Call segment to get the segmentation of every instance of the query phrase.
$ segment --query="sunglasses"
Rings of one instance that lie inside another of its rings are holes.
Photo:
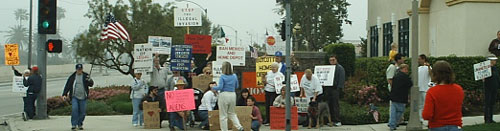
[[[205,74],[211,74],[211,72],[205,72]]]

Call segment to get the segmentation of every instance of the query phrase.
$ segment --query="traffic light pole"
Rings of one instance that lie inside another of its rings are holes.
[[[32,10],[33,6],[33,0],[30,0],[30,14],[29,18],[30,16],[29,21],[29,39],[28,54],[28,68],[31,68],[32,58],[32,16],[33,10],[32,12],[33,8]]]
[[[290,131],[291,129],[291,108],[290,89],[290,83],[291,65],[291,61],[290,57],[291,53],[290,50],[291,46],[290,35],[291,29],[290,27],[291,19],[290,0],[284,0],[285,4],[286,12],[286,22],[285,20],[286,26],[285,32],[286,42],[286,75],[285,73],[286,87],[285,89],[286,93],[286,117],[285,115],[286,123],[286,131]]]
[[[411,88],[410,105],[410,115],[409,122],[407,126],[407,130],[420,130],[422,129],[422,125],[420,122],[419,108],[418,107],[420,101],[419,100],[419,96],[420,96],[419,92],[418,81],[418,64],[417,60],[418,56],[418,43],[419,45],[418,34],[419,19],[418,14],[419,16],[418,7],[418,2],[417,0],[413,0],[412,5],[411,21],[412,29],[412,40],[411,47],[412,45],[411,58],[411,67],[413,82],[413,87]]]
[[[45,42],[47,41],[46,36],[46,34],[39,34],[39,38],[37,48],[38,48],[37,53],[37,63],[39,70],[39,72],[42,77],[42,85],[41,90],[37,98],[36,109],[36,114],[35,119],[48,119],[47,110],[47,85],[46,87],[47,79],[47,52]]]

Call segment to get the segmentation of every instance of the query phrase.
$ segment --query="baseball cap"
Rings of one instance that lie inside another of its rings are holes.
[[[38,67],[37,66],[33,66],[31,69],[31,70],[36,71],[38,70]]]
[[[277,51],[276,53],[275,51],[275,56],[279,56],[277,57],[282,56],[283,56],[281,51]]]
[[[81,64],[76,64],[75,69],[82,69],[83,67],[83,65]]]
[[[490,57],[489,55],[487,59],[490,60],[497,60],[498,58],[494,55],[490,55]]]

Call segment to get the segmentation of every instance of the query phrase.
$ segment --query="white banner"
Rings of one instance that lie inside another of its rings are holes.
[[[298,78],[296,74],[292,74],[294,75],[290,75],[290,79],[291,81],[290,85],[291,89],[290,92],[296,92],[300,91],[299,83]]]
[[[26,92],[28,88],[29,87],[25,87],[23,84],[23,77],[19,76],[15,76],[13,77],[12,88],[12,92],[26,93]]]
[[[170,54],[171,52],[172,39],[171,37],[153,36],[148,36],[148,43],[152,45],[153,47],[153,52],[161,54]]]
[[[213,82],[214,80],[217,84],[219,81],[220,77],[222,74],[222,62],[220,61],[213,61],[212,64],[212,70]]]
[[[295,103],[298,109],[298,113],[307,113],[307,109],[309,106],[307,98],[303,97],[294,97]]]
[[[488,59],[488,61],[481,62],[473,65],[474,67],[474,72],[475,80],[478,81],[476,80],[481,80],[485,78],[491,77],[492,74],[491,69],[491,63]]]
[[[285,80],[284,76],[280,75],[276,75],[274,78],[274,82],[276,93],[277,94],[281,94],[281,90],[283,87],[284,86],[283,81]]]
[[[217,61],[221,61],[222,62],[227,61],[231,63],[233,67],[234,66],[245,66],[245,49],[244,47],[234,46],[217,46]]]
[[[196,26],[202,26],[202,10],[198,8],[175,8],[174,11],[174,26],[177,27]]]
[[[150,44],[135,44],[133,53],[134,59],[133,67],[136,73],[141,73],[152,72],[153,65],[152,50],[153,46]]]
[[[325,65],[321,66],[315,66],[314,72],[314,76],[315,74],[319,80],[320,84],[323,86],[333,86],[334,77],[335,71],[335,65]]]

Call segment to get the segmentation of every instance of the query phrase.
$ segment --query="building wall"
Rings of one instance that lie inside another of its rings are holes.
[[[465,55],[480,55],[485,56],[489,54],[487,50],[491,41],[496,38],[496,34],[500,29],[500,14],[499,16],[500,8],[500,3],[468,3],[465,5],[466,13],[466,30],[465,34],[468,36],[466,40],[465,47]]]

